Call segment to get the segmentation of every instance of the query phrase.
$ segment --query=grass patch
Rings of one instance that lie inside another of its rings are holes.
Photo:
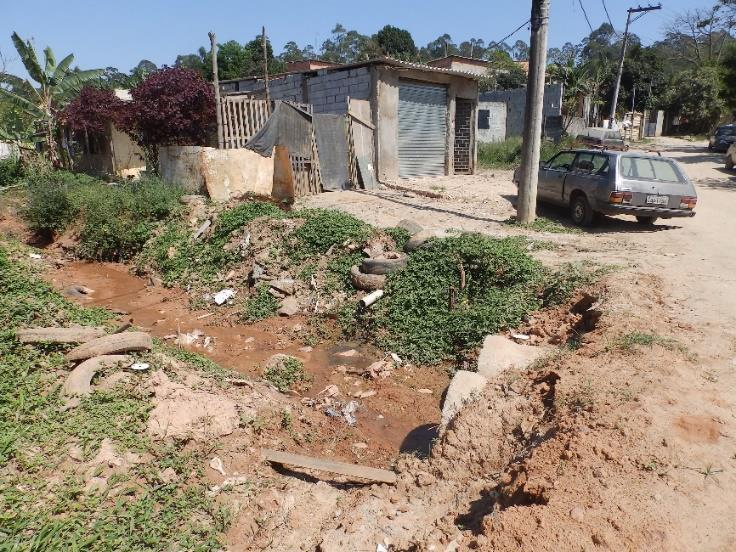
[[[642,332],[635,331],[621,335],[612,342],[607,345],[606,350],[610,352],[617,351],[627,354],[636,354],[641,347],[653,348],[656,345],[672,351],[677,351],[687,353],[687,348],[675,340],[652,333]]]
[[[293,241],[290,248],[290,257],[296,260],[302,260],[308,257],[327,253],[330,249],[349,243],[359,244],[367,240],[373,231],[371,226],[348,214],[335,210],[313,209],[306,209],[292,213],[293,218],[304,218],[306,222],[293,232]]]
[[[542,273],[541,265],[528,254],[518,239],[494,239],[476,234],[463,234],[457,237],[431,240],[428,244],[411,255],[404,269],[390,275],[387,282],[385,299],[377,304],[369,328],[380,346],[416,362],[433,363],[458,355],[479,344],[485,336],[519,323],[523,315],[539,306],[536,295]],[[451,293],[455,297],[453,308],[449,307]]]
[[[512,217],[503,222],[506,224],[517,226],[521,228],[538,232],[559,233],[563,233],[582,234],[583,232],[580,228],[564,224],[558,221],[545,217],[539,216],[531,223],[527,224],[523,224],[517,221],[516,217],[512,216]]]
[[[252,323],[272,316],[276,313],[279,307],[279,303],[278,299],[269,293],[269,288],[268,283],[257,287],[256,293],[245,301],[242,312],[241,318],[245,321]]]
[[[513,169],[518,167],[521,162],[521,153],[522,141],[521,137],[512,137],[504,141],[488,143],[480,143],[478,146],[478,162],[481,167],[491,169]],[[571,137],[566,137],[561,140],[559,144],[546,140],[542,141],[540,156],[540,161],[546,161],[561,150],[572,148],[575,140]]]
[[[123,260],[130,259],[139,252],[159,222],[167,218],[179,208],[178,198],[182,195],[184,189],[151,177],[133,183],[110,184],[86,175],[59,171],[28,179],[28,202],[22,214],[31,229],[42,236],[52,237],[73,226],[78,236],[77,254],[83,258],[102,260]]]
[[[408,242],[411,236],[410,232],[404,228],[400,227],[392,227],[386,228],[383,231],[393,240],[397,250],[401,251],[406,243]]]
[[[224,548],[220,538],[229,521],[229,514],[204,495],[207,486],[184,452],[152,445],[145,431],[152,403],[140,382],[118,386],[109,391],[99,391],[81,401],[77,408],[64,411],[59,389],[59,371],[68,367],[63,355],[64,347],[33,347],[20,344],[14,337],[15,329],[26,324],[79,323],[85,325],[103,323],[109,316],[99,309],[83,309],[66,300],[41,281],[22,248],[0,244],[0,323],[3,329],[0,333],[0,510],[0,548],[7,550],[117,550],[181,549],[218,550]],[[103,438],[110,438],[121,453],[127,450],[147,452],[153,457],[150,463],[136,466],[131,474],[110,476],[107,488],[115,488],[118,493],[84,491],[85,482],[68,467],[67,448],[73,443],[81,447],[87,459],[95,454]],[[159,477],[160,470],[169,466],[178,468],[179,482],[165,484]]]
[[[299,384],[311,381],[311,377],[304,369],[303,363],[299,360],[290,356],[284,355],[284,357],[274,364],[266,369],[264,373],[264,379],[271,383],[281,392],[286,392]]]
[[[541,297],[544,306],[553,306],[561,304],[570,299],[575,291],[583,287],[591,285],[597,281],[609,269],[603,268],[589,269],[581,263],[567,263],[555,271],[549,272],[545,278],[545,282]]]

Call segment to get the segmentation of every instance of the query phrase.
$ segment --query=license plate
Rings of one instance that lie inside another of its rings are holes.
[[[666,206],[669,202],[669,196],[659,195],[648,195],[646,199],[646,204],[657,205],[662,205]]]

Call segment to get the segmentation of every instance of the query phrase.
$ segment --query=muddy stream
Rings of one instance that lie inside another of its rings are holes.
[[[436,436],[436,426],[440,417],[440,399],[448,381],[446,371],[436,367],[409,366],[396,369],[385,379],[371,380],[345,374],[341,366],[363,368],[384,357],[382,352],[366,344],[342,342],[319,343],[309,348],[298,337],[308,323],[306,315],[284,318],[271,318],[248,326],[237,322],[238,311],[231,307],[210,305],[207,310],[190,310],[186,291],[151,285],[148,280],[134,276],[126,265],[110,263],[72,262],[47,273],[47,278],[54,286],[82,304],[104,307],[118,313],[120,322],[129,322],[171,344],[173,335],[199,330],[204,334],[197,345],[187,348],[209,357],[219,364],[255,379],[262,377],[264,362],[275,353],[290,354],[302,360],[313,379],[309,388],[302,392],[300,396],[313,397],[329,384],[337,384],[344,399],[366,391],[376,392],[371,397],[353,399],[360,403],[355,426],[347,439],[368,443],[373,461],[390,459],[401,451],[424,455],[428,452],[431,440]],[[81,285],[93,290],[87,296],[67,292],[73,285]],[[328,424],[339,424],[338,432],[348,427],[342,419],[330,419],[324,416]],[[294,395],[284,399],[298,403],[302,397]],[[205,348],[201,343],[208,337],[209,346]]]

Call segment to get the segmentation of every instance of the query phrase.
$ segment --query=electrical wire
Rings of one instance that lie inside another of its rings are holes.
[[[593,30],[593,29],[583,4],[582,0],[578,0],[578,2],[584,15],[586,21],[588,25],[591,32],[592,34]]]
[[[510,33],[500,40],[495,42],[491,42],[488,47],[489,49],[503,43],[526,25],[530,23],[532,19],[528,19],[520,25]]]

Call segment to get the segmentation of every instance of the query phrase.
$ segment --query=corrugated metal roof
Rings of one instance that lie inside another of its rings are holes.
[[[335,72],[373,65],[385,65],[389,66],[450,75],[463,77],[479,81],[480,75],[469,72],[430,66],[423,64],[399,60],[384,56],[364,61],[322,68],[282,73],[271,75],[270,78],[276,79],[291,74],[296,74],[317,73],[318,71]],[[263,79],[263,76],[245,76],[240,78],[224,80],[219,80],[220,84],[255,79]]]

